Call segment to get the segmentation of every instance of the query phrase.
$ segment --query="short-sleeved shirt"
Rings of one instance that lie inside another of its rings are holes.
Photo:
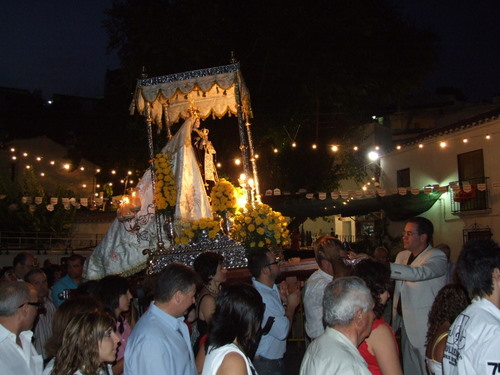
[[[343,334],[333,328],[327,327],[324,333],[310,344],[307,349],[300,367],[300,375],[324,374],[335,375],[371,375],[369,370],[367,364],[353,343]]]
[[[262,336],[257,350],[256,355],[269,359],[282,359],[286,350],[286,341],[289,331],[290,323],[285,314],[285,310],[282,304],[279,291],[275,284],[272,288],[252,278],[253,285],[260,294],[265,305],[265,310],[262,325],[265,326],[269,317],[274,317],[274,322],[270,331],[266,334]]]
[[[176,318],[168,314],[159,308],[152,302],[147,312],[138,321],[129,337],[125,351],[125,362],[124,375],[150,375],[165,374],[188,375],[197,375],[197,371],[192,350],[188,329],[183,317]]]
[[[313,273],[305,283],[304,292],[304,300],[303,302],[306,322],[305,323],[306,334],[312,339],[319,337],[324,332],[323,317],[323,301],[324,291],[327,285],[333,280],[333,276],[328,274],[320,269]]]
[[[68,274],[60,279],[53,285],[51,293],[52,300],[55,306],[55,307],[59,307],[64,301],[63,299],[59,298],[59,294],[65,290],[68,289],[76,289],[78,286],[70,277]]]
[[[450,328],[443,359],[443,371],[445,375],[495,374],[500,373],[500,309],[487,299],[481,298],[475,298],[472,302],[455,320]]]

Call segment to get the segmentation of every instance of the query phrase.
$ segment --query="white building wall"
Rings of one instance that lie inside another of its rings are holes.
[[[382,156],[381,161],[381,188],[389,189],[397,187],[397,171],[406,168],[410,168],[410,179],[411,187],[422,189],[427,185],[438,185],[443,186],[458,180],[458,168],[457,155],[468,152],[482,149],[484,161],[484,175],[489,178],[487,182],[487,188],[489,192],[489,205],[492,211],[486,212],[456,215],[451,214],[450,193],[445,193],[431,209],[421,215],[431,220],[435,228],[434,244],[445,242],[452,248],[452,260],[456,260],[463,243],[463,228],[469,228],[475,224],[484,227],[489,226],[493,234],[493,239],[500,240],[500,188],[493,188],[493,184],[500,181],[500,119],[497,119],[475,127],[432,138],[422,142],[422,148],[417,144],[405,147]],[[404,223],[392,223],[389,228],[391,235],[397,235],[401,233]],[[440,148],[440,142],[446,142],[446,147]],[[490,135],[490,139],[486,139],[486,135]],[[468,142],[464,143],[465,138]]]

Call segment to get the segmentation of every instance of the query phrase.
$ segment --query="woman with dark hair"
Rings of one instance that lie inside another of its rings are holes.
[[[429,314],[426,344],[426,362],[428,370],[431,375],[443,375],[442,362],[445,348],[450,327],[456,318],[470,303],[466,289],[460,284],[448,284],[441,289],[436,296]]]
[[[208,325],[211,320],[215,310],[216,300],[222,285],[226,280],[226,275],[227,271],[223,266],[223,256],[215,252],[209,251],[205,251],[198,256],[195,260],[193,266],[195,270],[199,275],[203,283],[203,285],[196,298],[196,328],[194,336],[194,343],[193,348],[195,357],[199,349],[199,342],[208,331]]]
[[[130,310],[131,301],[133,297],[130,291],[128,281],[123,277],[116,275],[110,275],[99,280],[93,292],[95,298],[102,303],[104,311],[113,316],[116,320],[116,330],[120,336],[120,342],[116,359],[116,363],[113,366],[113,375],[119,375],[123,373],[124,359],[123,359],[127,341],[131,331],[131,326],[128,319],[124,314]]]
[[[369,371],[375,375],[403,375],[399,358],[399,350],[393,329],[386,323],[382,317],[386,303],[390,296],[389,291],[391,287],[390,276],[390,268],[386,264],[370,259],[366,259],[354,266],[353,275],[359,277],[364,280],[370,291],[375,304],[373,309],[375,316],[372,326],[372,330],[369,337],[364,340],[358,348],[360,353],[367,363]]]
[[[45,345],[46,355],[49,360],[43,372],[43,375],[47,375],[51,374],[54,365],[55,357],[62,346],[63,336],[65,330],[68,325],[70,320],[75,316],[82,313],[95,312],[100,310],[101,306],[99,302],[95,298],[88,296],[76,296],[64,301],[56,310],[53,317],[52,328],[52,336],[47,341]]]
[[[242,284],[227,287],[221,291],[217,299],[215,312],[212,319],[206,344],[207,352],[203,369],[202,375],[251,375],[255,373],[251,360],[255,354],[260,338],[261,327],[264,311],[264,305],[260,295],[252,286]]]
[[[99,375],[103,374],[110,375],[111,371],[110,364],[116,359],[116,351],[119,341],[119,336],[114,332],[115,321],[113,317],[106,313],[102,312],[92,312],[77,315],[70,321],[64,332],[62,346],[57,353],[52,375]]]

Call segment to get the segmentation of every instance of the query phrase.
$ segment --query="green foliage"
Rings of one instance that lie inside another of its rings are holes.
[[[14,183],[0,176],[0,194],[3,198],[0,201],[0,226],[4,232],[19,232],[23,233],[36,232],[52,233],[55,237],[62,236],[70,233],[74,219],[76,208],[71,203],[67,210],[61,202],[61,198],[66,198],[75,196],[72,192],[59,188],[57,192],[53,197],[58,197],[58,204],[54,205],[53,208],[49,205],[51,197],[43,194],[43,190],[33,174],[26,173],[23,179],[22,186]],[[39,205],[33,201],[34,197],[42,197],[42,201]],[[29,198],[24,202],[23,197]]]

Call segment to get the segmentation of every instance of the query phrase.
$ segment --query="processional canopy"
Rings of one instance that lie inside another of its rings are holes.
[[[171,125],[181,118],[185,119],[190,116],[189,110],[194,107],[199,111],[199,115],[203,120],[210,116],[221,118],[227,114],[237,115],[239,101],[241,101],[242,116],[246,119],[252,118],[250,95],[239,69],[239,63],[227,65],[156,77],[142,79],[138,80],[134,96],[130,109],[132,115],[136,110],[143,115],[149,115],[151,121],[161,128],[164,124]],[[237,95],[241,95],[238,101]]]

